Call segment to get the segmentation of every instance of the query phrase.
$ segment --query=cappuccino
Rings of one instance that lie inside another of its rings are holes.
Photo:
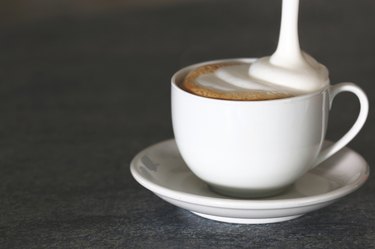
[[[233,61],[226,63],[207,63],[190,71],[180,85],[181,88],[191,93],[204,97],[231,100],[267,100],[285,98],[304,94],[314,92],[329,86],[328,70],[325,66],[319,63],[312,57],[301,50],[299,45],[298,32],[298,12],[299,0],[283,0],[282,15],[279,40],[277,48],[273,55],[254,60],[249,63],[237,61]]]
[[[232,62],[210,63],[198,67],[187,74],[179,86],[186,91],[199,96],[227,100],[237,100],[241,101],[250,100],[254,101],[259,100],[266,100],[277,99],[295,96],[296,92],[292,90],[281,89],[275,86],[270,86],[265,82],[261,82],[258,80],[252,79],[247,75],[248,63],[240,61],[230,61]]]
[[[283,0],[282,22],[278,47],[273,55],[257,59],[236,59],[211,61],[194,65],[181,69],[172,77],[171,92],[171,105],[173,128],[178,149],[186,164],[193,173],[208,184],[215,192],[229,196],[250,198],[275,195],[289,186],[305,173],[331,156],[347,145],[361,129],[367,117],[368,111],[368,100],[365,93],[353,83],[342,83],[331,86],[328,77],[328,69],[300,49],[298,40],[297,21],[299,0]],[[360,104],[360,111],[357,119],[351,129],[339,140],[326,148],[321,149],[325,137],[330,108],[335,96],[342,92],[350,92],[358,97]],[[300,97],[288,98],[301,95]],[[275,99],[282,100],[269,101]]]

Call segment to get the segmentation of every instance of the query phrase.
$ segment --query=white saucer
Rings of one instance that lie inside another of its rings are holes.
[[[169,203],[190,211],[200,216],[210,219],[224,222],[250,224],[279,222],[289,220],[326,206],[336,201],[340,198],[356,190],[369,178],[369,168],[366,162],[359,154],[348,148],[344,148],[337,154],[303,176],[296,183],[283,193],[272,197],[253,199],[239,199],[222,196],[211,191],[206,184],[195,176],[188,168],[180,156],[174,140],[172,139],[150,146],[138,154],[131,162],[131,172],[134,178],[142,185]]]

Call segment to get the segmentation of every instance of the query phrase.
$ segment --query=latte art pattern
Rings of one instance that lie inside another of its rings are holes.
[[[237,63],[220,63],[204,65],[188,73],[181,85],[182,88],[187,91],[194,94],[205,97],[229,100],[267,100],[284,98],[294,96],[294,93],[285,89],[268,85],[265,83],[261,83],[250,78],[247,72],[249,64],[247,63],[235,62]]]
[[[192,93],[205,97],[234,100],[264,100],[284,98],[303,94],[316,91],[330,85],[328,69],[312,57],[300,49],[298,34],[298,16],[299,0],[283,0],[281,26],[278,47],[272,56],[266,56],[249,63],[242,62],[234,63],[219,63],[202,66],[190,72],[186,77],[182,84],[182,88]]]

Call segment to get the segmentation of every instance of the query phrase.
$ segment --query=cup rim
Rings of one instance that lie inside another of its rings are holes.
[[[180,69],[174,73],[171,79],[171,87],[176,90],[191,97],[207,101],[217,102],[236,103],[271,103],[278,102],[276,103],[285,102],[296,101],[305,99],[310,98],[316,95],[318,95],[330,88],[331,83],[324,87],[315,91],[306,93],[300,95],[289,97],[277,99],[259,100],[240,100],[220,99],[205,97],[188,92],[179,87],[176,80],[180,75],[188,72],[196,68],[207,64],[236,61],[239,62],[253,62],[258,58],[229,58],[227,59],[221,59],[213,60],[192,64],[184,67]]]

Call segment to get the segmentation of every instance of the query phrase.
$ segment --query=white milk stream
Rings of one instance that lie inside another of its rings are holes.
[[[212,73],[203,75],[197,78],[197,83],[203,87],[211,88],[222,91],[247,91],[252,90],[275,91],[287,92],[293,94],[301,94],[318,90],[329,84],[328,70],[325,66],[319,63],[309,55],[301,51],[298,36],[298,18],[299,0],[283,0],[282,9],[282,14],[279,40],[277,48],[273,55],[261,58],[250,64],[243,64],[223,67]]]

